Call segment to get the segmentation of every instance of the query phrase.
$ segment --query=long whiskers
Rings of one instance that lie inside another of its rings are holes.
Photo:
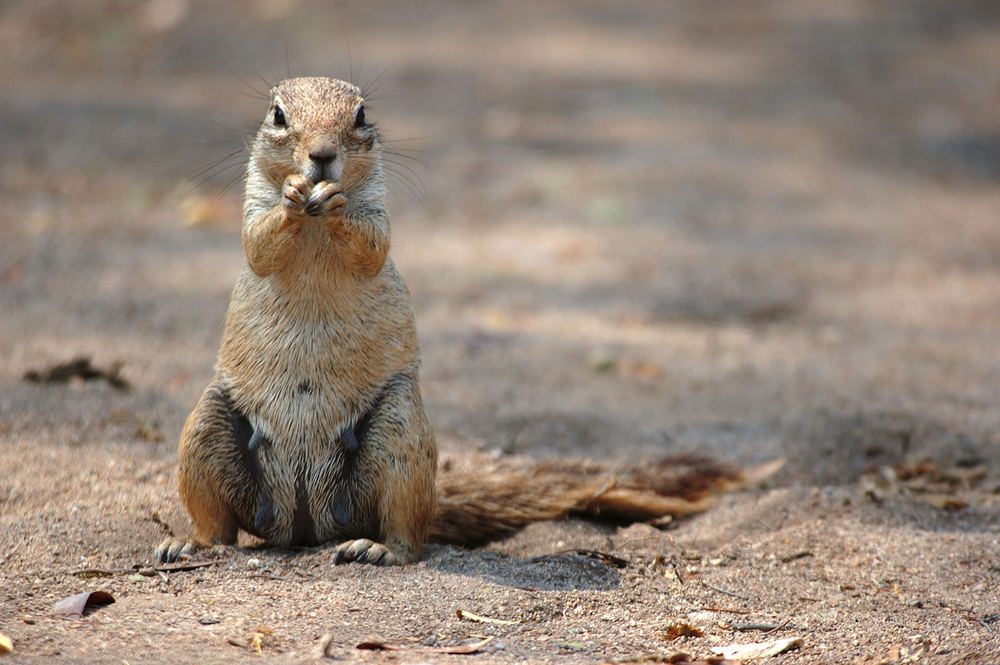
[[[266,85],[263,91],[251,83],[230,66],[224,59],[220,57],[220,61],[223,65],[245,88],[239,90],[240,93],[249,97],[266,101],[270,101],[270,89],[272,86],[258,74],[258,78]]]
[[[383,150],[380,161],[382,170],[391,182],[392,187],[413,201],[422,203],[427,201],[426,188],[419,172],[393,152]],[[375,158],[368,156],[362,158],[374,162]]]

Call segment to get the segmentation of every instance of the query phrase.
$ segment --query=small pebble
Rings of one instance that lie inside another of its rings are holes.
[[[31,625],[35,625],[36,621],[33,617],[29,615],[26,615],[22,617],[22,621],[26,624]]]
[[[257,558],[249,558],[246,563],[247,567],[253,569],[258,569],[262,566],[262,562]]]
[[[616,369],[618,360],[614,352],[606,348],[600,347],[591,350],[588,356],[588,363],[592,371],[596,373],[606,373]]]
[[[212,625],[217,624],[221,622],[221,620],[216,618],[206,616],[199,619],[199,623],[203,625]]]

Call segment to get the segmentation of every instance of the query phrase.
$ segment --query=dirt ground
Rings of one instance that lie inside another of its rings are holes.
[[[511,2],[101,1],[0,3],[0,632],[12,640],[11,663],[442,662],[650,662],[681,652],[700,659],[727,645],[801,637],[776,663],[1000,663],[1000,4],[993,2],[755,1]],[[413,291],[424,357],[424,396],[444,453],[639,460],[682,451],[706,452],[744,467],[784,457],[786,465],[766,486],[727,495],[709,512],[665,529],[565,521],[535,525],[508,539],[473,551],[431,545],[419,563],[394,569],[333,565],[329,549],[274,550],[251,547],[198,554],[189,570],[152,571],[152,548],[165,534],[189,529],[175,489],[176,441],[184,418],[210,378],[230,290],[240,269],[241,138],[265,113],[258,93],[287,73],[354,77],[369,91],[369,114],[389,137],[394,257]],[[119,363],[128,391],[98,380],[38,384],[23,375],[79,356],[106,370]],[[53,614],[58,599],[99,589],[118,601],[74,621]],[[494,637],[471,656],[426,650],[473,643]],[[356,649],[370,639],[405,648],[394,652]],[[484,623],[458,617],[458,609],[509,623]]]

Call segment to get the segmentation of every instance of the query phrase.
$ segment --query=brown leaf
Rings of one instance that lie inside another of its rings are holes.
[[[686,622],[681,621],[677,621],[669,625],[664,636],[664,640],[672,641],[684,637],[702,637],[704,634],[702,630]]]
[[[98,607],[114,603],[115,599],[109,593],[102,591],[80,593],[64,599],[57,603],[54,608],[54,613],[69,618],[82,619],[88,611]]]
[[[35,383],[64,383],[73,378],[79,378],[85,380],[104,380],[114,387],[120,390],[128,390],[130,385],[120,374],[123,364],[120,360],[107,369],[102,369],[92,366],[90,357],[79,357],[70,361],[53,365],[40,370],[29,370],[24,375],[25,380]]]
[[[269,640],[274,633],[274,630],[268,627],[262,625],[257,627],[250,639],[249,644],[249,648],[256,651],[259,654],[261,654],[264,646],[268,644]]]
[[[740,665],[740,661],[728,660],[718,656],[709,656],[703,659],[691,660],[690,654],[679,652],[670,655],[660,654],[645,654],[629,658],[619,661],[614,661],[614,663],[663,663],[673,665]],[[613,665],[612,662],[607,662],[601,665]]]
[[[468,654],[475,653],[488,643],[494,639],[492,635],[478,642],[464,645],[460,645],[445,647],[416,647],[392,645],[376,640],[359,643],[355,648],[366,650],[405,651],[410,651],[430,653],[455,654]]]

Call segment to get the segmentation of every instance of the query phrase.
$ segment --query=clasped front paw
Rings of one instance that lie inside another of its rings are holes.
[[[285,213],[285,218],[278,230],[294,234],[298,233],[307,214],[306,207],[314,187],[313,181],[294,173],[286,178],[283,186],[281,206]]]
[[[313,187],[304,208],[306,214],[317,217],[338,216],[343,216],[346,210],[347,200],[343,193],[339,182],[321,181]]]

